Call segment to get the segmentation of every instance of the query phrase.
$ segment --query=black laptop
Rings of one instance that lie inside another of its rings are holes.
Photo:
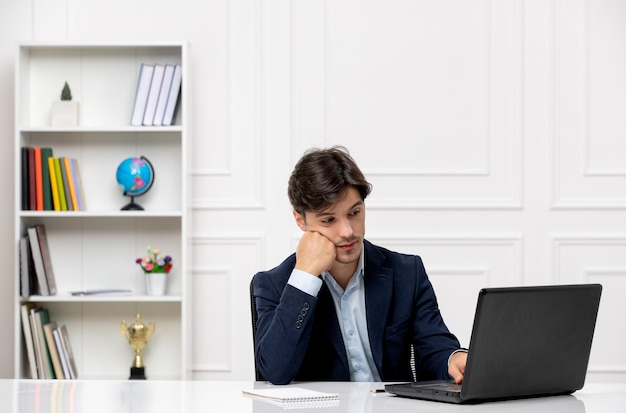
[[[600,284],[580,284],[527,287],[483,288],[479,293],[463,384],[459,385],[445,381],[389,384],[385,385],[385,390],[398,396],[453,403],[476,403],[490,401],[555,395],[570,394],[582,388],[585,380],[602,288]]]

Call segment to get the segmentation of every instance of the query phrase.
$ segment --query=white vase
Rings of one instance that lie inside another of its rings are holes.
[[[147,295],[156,296],[161,296],[165,294],[167,279],[167,273],[145,273],[146,289]]]
[[[75,101],[54,101],[51,112],[51,122],[52,126],[61,127],[71,127],[78,126],[79,122],[79,104]]]

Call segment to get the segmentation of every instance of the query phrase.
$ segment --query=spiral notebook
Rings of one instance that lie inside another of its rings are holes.
[[[269,388],[246,390],[242,390],[242,394],[279,404],[285,408],[292,406],[304,407],[307,406],[339,406],[339,394],[317,391],[300,387],[274,387]]]

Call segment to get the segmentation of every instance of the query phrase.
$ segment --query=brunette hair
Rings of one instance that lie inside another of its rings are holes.
[[[368,182],[346,148],[341,146],[335,146],[325,149],[309,149],[296,164],[289,180],[288,187],[288,196],[294,210],[302,214],[307,211],[320,211],[337,202],[349,187],[354,187],[359,193],[363,201],[368,196],[372,189],[372,185]]]

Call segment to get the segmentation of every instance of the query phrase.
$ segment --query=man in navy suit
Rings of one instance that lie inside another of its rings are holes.
[[[303,232],[295,253],[273,269],[255,274],[253,284],[258,316],[255,352],[255,360],[262,375],[273,384],[286,384],[294,381],[412,381],[411,354],[413,348],[418,380],[449,379],[462,383],[467,354],[445,325],[438,308],[436,297],[419,256],[397,253],[375,245],[364,239],[365,225],[365,200],[372,188],[344,147],[309,150],[297,163],[289,180],[288,193],[296,223]]]

